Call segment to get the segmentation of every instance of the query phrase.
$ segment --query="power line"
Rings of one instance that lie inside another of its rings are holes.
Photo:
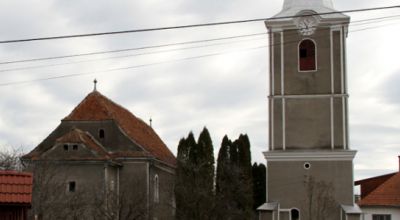
[[[147,55],[164,53],[178,51],[187,50],[192,49],[209,47],[221,45],[240,43],[241,42],[253,40],[263,40],[260,38],[256,38],[258,39],[238,40],[239,41],[224,42],[211,44],[194,46],[188,47],[183,47],[172,49],[160,50],[147,52],[132,54],[116,56],[85,60],[69,62],[60,63],[43,65],[28,66],[22,67],[13,68],[5,69],[0,69],[0,73],[14,71],[31,69],[35,69],[49,67],[66,65],[97,61],[114,59],[121,58],[135,57],[140,56]],[[266,33],[262,34],[265,35]]]
[[[57,56],[38,58],[31,59],[17,60],[8,61],[0,62],[0,65],[9,64],[28,62],[42,61],[66,58],[71,58],[83,56],[98,55],[113,53],[132,51],[150,49],[151,49],[174,46],[192,44],[199,43],[203,43],[217,41],[235,39],[240,38],[244,38],[254,36],[266,35],[268,33],[264,32],[262,33],[248,34],[217,38],[198,40],[173,43],[156,45],[147,46],[130,48],[114,50],[104,51],[85,53],[75,54],[69,55]]]
[[[76,54],[57,56],[37,58],[30,59],[16,60],[6,61],[0,62],[0,65],[13,64],[18,63],[33,62],[59,59],[81,57],[81,56],[102,55],[104,54],[115,53],[133,51],[151,49],[166,47],[184,45],[189,44],[204,43],[216,41],[226,40],[256,36],[265,35],[268,33],[266,32],[262,33],[239,35],[226,37],[206,39],[202,40],[180,42],[174,43],[155,45],[146,46],[114,50],[93,52]],[[57,66],[71,64],[76,63],[89,62],[99,60],[119,58],[129,57],[136,56],[158,53],[159,52],[153,52],[131,55],[121,56],[106,58],[95,59],[84,61],[71,62],[59,64],[47,65],[35,66],[19,68],[0,70],[0,72],[5,72],[10,71],[27,69],[34,68],[38,68],[52,66]],[[358,23],[352,26],[364,25],[375,22],[382,22],[386,21],[390,19],[396,19],[400,17],[400,15],[395,15],[391,16],[388,16],[372,18],[370,19],[358,20],[347,23],[351,24]],[[164,50],[160,53],[178,50],[182,49],[182,50],[190,48],[199,48],[197,47],[189,47],[187,48],[181,48],[169,50]],[[297,31],[300,29],[296,28],[294,29],[287,29],[290,31]],[[210,46],[209,44],[204,47]],[[213,45],[219,45],[218,43]]]
[[[135,69],[152,66],[157,65],[165,64],[174,62],[178,62],[197,59],[208,57],[217,56],[225,54],[230,53],[245,51],[249,51],[264,48],[268,48],[268,47],[281,45],[280,43],[273,45],[263,45],[255,47],[250,48],[246,48],[239,50],[220,52],[212,53],[196,56],[189,57],[178,59],[159,62],[155,62],[151,63],[132,66],[108,69],[104,70],[87,72],[71,74],[66,74],[57,76],[41,78],[29,80],[16,81],[12,82],[4,83],[0,83],[0,87],[23,84],[31,83],[36,82],[45,81],[64,78],[69,78],[82,76],[87,75],[100,74],[110,72],[114,72],[124,70]],[[298,41],[292,41],[290,42],[285,42],[285,45],[298,43]],[[350,31],[353,32],[357,32],[367,30],[369,28],[364,28],[358,30]],[[376,26],[369,29],[375,29],[383,26]],[[323,35],[318,38],[324,37]]]
[[[114,68],[100,71],[95,71],[71,74],[66,74],[52,77],[48,77],[29,80],[16,81],[12,82],[4,83],[0,83],[0,87],[8,86],[13,85],[24,84],[43,81],[54,80],[52,79],[68,78],[81,76],[86,75],[100,74],[103,73],[119,71],[124,70],[141,68],[151,66],[169,63],[176,62],[191,60],[220,55],[228,53],[232,53],[237,52],[254,50],[269,47],[265,45],[263,46],[254,47],[250,48],[247,48],[240,50],[223,52],[213,53],[202,55],[172,60],[151,63],[125,67],[118,68]]]
[[[173,26],[153,28],[138,29],[119,31],[104,32],[92,33],[85,34],[67,35],[47,37],[42,37],[22,39],[12,40],[8,40],[0,41],[0,44],[13,43],[17,43],[37,41],[52,40],[72,38],[89,37],[109,35],[124,34],[130,33],[147,32],[167,30],[178,29],[192,28],[201,27],[222,25],[235,24],[256,22],[270,20],[287,19],[291,18],[306,17],[316,15],[327,15],[345,13],[353,13],[369,11],[384,10],[400,8],[400,5],[395,5],[393,6],[379,7],[349,10],[339,11],[320,13],[316,13],[312,15],[304,15],[286,16],[282,16],[269,18],[265,18],[251,19],[230,21],[209,23],[204,23],[187,25]]]
[[[213,44],[203,45],[188,47],[179,48],[163,50],[133,54],[101,58],[85,60],[71,62],[67,62],[54,64],[41,65],[21,67],[6,69],[0,69],[0,73],[14,71],[23,70],[36,69],[50,67],[67,65],[81,63],[92,62],[96,61],[113,59],[122,58],[135,57],[139,56],[171,52],[199,48],[209,47],[213,46],[229,44],[252,40],[261,40],[259,39],[248,39],[250,40],[245,40],[226,42],[217,43]],[[379,26],[370,27],[359,29],[353,30],[350,32],[357,32],[366,30],[379,28],[388,25],[381,25]],[[251,36],[264,35],[267,33],[261,33],[257,34],[241,35],[243,36]],[[159,46],[150,46],[148,47],[141,47],[138,49],[144,48],[148,48],[157,47]],[[285,45],[293,43],[297,43],[297,41],[293,42],[285,42]],[[301,29],[287,29],[290,31],[297,31]],[[228,37],[226,38],[218,38],[221,39],[231,39],[235,37]],[[362,24],[358,24],[353,26],[365,25],[366,23]],[[134,50],[132,49],[123,49],[126,50]],[[105,52],[96,52],[99,53],[107,53]],[[379,20],[382,18],[378,18],[375,20]],[[370,21],[373,19],[365,19]],[[294,34],[290,34],[286,36],[290,36]],[[363,22],[361,20],[356,22]],[[272,46],[278,46],[276,45],[269,45]],[[78,56],[76,55],[69,55],[72,56]],[[118,51],[123,51],[122,49]],[[94,54],[93,52],[89,54]],[[210,40],[205,40],[208,41]]]
[[[40,58],[23,60],[13,61],[8,61],[0,63],[0,64],[5,64],[40,61],[74,57],[102,54],[104,54],[131,51],[173,46],[189,44],[210,42],[224,40],[232,39],[262,35],[266,35],[268,33],[257,33],[255,34],[238,35],[234,36],[226,37],[210,39],[194,41],[157,45],[132,48],[116,50],[95,52],[79,54],[68,55],[52,57]],[[0,72],[7,72],[21,70],[34,69],[50,67],[66,65],[89,62],[112,59],[134,57],[146,55],[162,53],[199,48],[209,47],[219,45],[229,44],[253,40],[259,40],[258,38],[256,39],[250,39],[226,42],[196,46],[154,51],[135,54],[131,54],[125,55],[85,60],[53,64],[41,65],[29,66],[13,68],[5,69],[0,69]],[[352,26],[366,25],[367,24],[381,22],[386,21],[382,19],[392,19],[400,17],[400,15],[396,15],[394,16],[388,16],[369,19],[353,21],[352,23],[359,23]],[[296,28],[294,29],[287,29],[290,31],[297,31],[300,29]],[[365,28],[361,30],[363,30],[372,29],[372,28]],[[378,26],[373,28],[379,28]],[[293,35],[290,34],[286,36]]]

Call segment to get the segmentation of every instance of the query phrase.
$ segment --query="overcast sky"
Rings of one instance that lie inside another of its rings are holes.
[[[216,153],[224,134],[235,140],[240,133],[247,133],[251,140],[253,161],[265,163],[262,152],[267,150],[268,136],[268,114],[267,109],[268,71],[267,35],[258,35],[252,37],[170,47],[46,61],[9,64],[0,64],[0,84],[72,74],[84,74],[73,77],[0,87],[0,145],[4,150],[8,147],[21,147],[28,152],[42,141],[60,122],[93,88],[93,79],[98,78],[98,91],[120,104],[145,121],[153,118],[153,127],[174,153],[180,138],[193,131],[197,137],[203,127],[207,126],[212,135]],[[63,35],[125,30],[269,17],[279,13],[284,0],[179,0],[167,1],[157,0],[135,1],[83,0],[56,1],[46,0],[28,0],[24,1],[2,0],[0,4],[0,40],[6,40]],[[397,170],[400,145],[400,64],[398,52],[400,48],[400,16],[379,22],[355,23],[351,25],[348,37],[348,81],[350,97],[350,136],[351,148],[358,151],[355,161],[355,179],[384,174]],[[106,36],[8,44],[0,44],[0,62],[131,48],[267,32],[262,22],[241,24]],[[334,4],[337,10],[345,10],[396,5],[400,5],[400,1],[388,0],[373,1],[357,0],[335,0]],[[400,9],[349,14],[354,21],[378,17],[400,15]],[[106,72],[111,69],[147,65],[154,65],[110,72]]]

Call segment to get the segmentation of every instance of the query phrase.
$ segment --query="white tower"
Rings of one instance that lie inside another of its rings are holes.
[[[360,219],[360,210],[354,202],[353,189],[353,161],[356,151],[351,151],[348,142],[348,116],[347,112],[348,100],[346,77],[346,40],[350,18],[334,10],[332,0],[285,0],[282,11],[278,14],[265,22],[269,32],[270,54],[269,128],[270,134],[269,151],[265,152],[267,163],[267,193],[266,204],[260,207],[260,219],[267,220],[319,220]]]

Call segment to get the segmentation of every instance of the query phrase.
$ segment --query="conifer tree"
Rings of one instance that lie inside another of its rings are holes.
[[[226,135],[225,135],[222,141],[217,160],[216,193],[217,212],[216,215],[217,219],[231,219],[231,212],[234,208],[234,200],[232,196],[233,189],[232,180],[233,175],[231,169],[231,152],[232,143]]]
[[[219,214],[219,218],[228,219],[237,219],[244,220],[253,218],[253,203],[251,162],[250,149],[250,143],[247,135],[240,135],[239,138],[232,143],[227,136],[224,137],[222,142],[217,161],[217,199],[219,206],[220,213]]]
[[[198,191],[197,185],[199,177],[197,174],[196,165],[198,160],[199,154],[198,147],[196,141],[192,132],[191,131],[186,139],[186,145],[189,150],[188,159],[185,165],[185,177],[183,185],[184,191],[184,197],[185,207],[184,214],[182,220],[191,219],[195,220],[198,219],[197,200],[198,199],[197,195]]]
[[[197,164],[199,180],[198,181],[198,207],[200,211],[199,216],[201,220],[210,219],[213,214],[214,206],[214,179],[215,175],[214,158],[214,152],[212,141],[208,130],[204,127],[198,138],[197,146],[199,151],[198,164]]]
[[[253,210],[255,210],[260,206],[266,202],[266,168],[264,164],[260,163],[261,164],[254,163],[252,167],[253,181]]]
[[[252,175],[251,156],[250,147],[250,143],[249,139],[247,135],[242,135],[242,133],[235,142],[237,148],[238,156],[237,162],[238,170],[237,182],[238,186],[237,195],[238,209],[242,211],[240,214],[242,215],[242,219],[251,219],[253,212],[253,196]]]
[[[178,161],[176,189],[177,210],[176,215],[176,219],[206,220],[213,218],[212,214],[214,195],[214,166],[213,145],[208,130],[204,128],[198,139],[198,143],[196,143],[193,133],[191,131],[187,138],[180,141],[178,148]]]
[[[185,211],[187,207],[185,201],[185,196],[187,193],[186,182],[188,178],[187,175],[187,164],[189,157],[189,149],[185,138],[182,138],[179,143],[178,146],[177,161],[177,165],[175,181],[175,192],[176,214],[176,219],[185,219]]]
[[[225,135],[222,141],[217,160],[217,167],[216,188],[216,193],[218,197],[223,197],[223,193],[227,190],[225,190],[227,184],[227,180],[229,175],[230,162],[229,160],[230,156],[230,152],[229,152],[231,144],[232,144],[228,137]]]
[[[214,163],[214,150],[213,145],[210,134],[206,127],[205,126],[203,130],[200,134],[198,140],[198,144],[200,152],[201,158],[200,160],[201,166],[200,172],[202,177],[204,180],[204,188],[207,193],[208,193],[211,197],[214,189],[214,175],[215,170]]]

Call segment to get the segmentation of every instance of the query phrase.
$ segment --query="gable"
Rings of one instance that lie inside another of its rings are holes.
[[[44,151],[40,156],[41,159],[64,160],[89,160],[87,159],[96,160],[107,160],[111,158],[108,153],[102,145],[98,142],[88,133],[76,128],[74,128],[62,136],[56,139],[52,147]]]

